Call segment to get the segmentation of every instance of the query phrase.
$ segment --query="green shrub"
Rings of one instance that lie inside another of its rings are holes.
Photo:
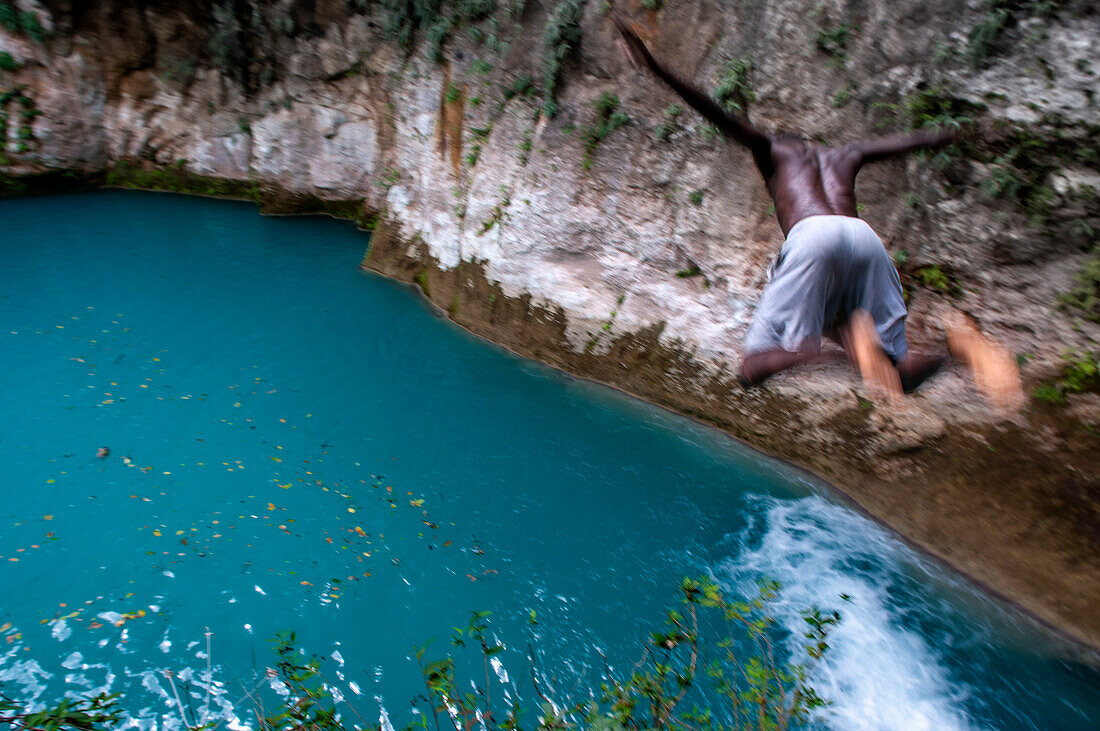
[[[32,11],[21,11],[8,0],[0,0],[0,25],[13,34],[26,36],[40,43],[45,39],[45,31],[40,22],[36,13]]]
[[[8,53],[0,50],[0,71],[13,71],[18,69],[21,65]]]
[[[685,579],[679,587],[680,603],[666,613],[664,624],[648,635],[641,659],[622,674],[606,668],[601,686],[569,699],[540,681],[537,647],[529,649],[533,693],[543,702],[539,709],[525,708],[516,693],[493,699],[490,661],[507,649],[490,631],[491,612],[473,611],[464,626],[456,627],[450,641],[455,655],[432,658],[425,645],[414,652],[425,690],[410,700],[416,720],[404,728],[520,728],[520,717],[529,720],[522,727],[542,729],[731,728],[784,729],[806,725],[814,711],[828,705],[809,682],[811,672],[829,650],[828,638],[840,621],[840,614],[812,607],[802,611],[800,661],[776,641],[787,634],[771,611],[779,595],[779,584],[761,580],[756,596],[743,600],[729,599],[712,579]],[[270,706],[257,705],[258,725],[268,731],[322,731],[381,730],[382,723],[364,725],[356,713],[354,722],[343,718],[340,704],[325,677],[325,658],[302,651],[293,632],[282,632],[272,641],[276,662],[271,674],[290,692]],[[0,694],[0,721],[19,729],[79,729],[83,731],[106,731],[122,722],[118,696],[101,695],[91,699],[70,698],[34,714]],[[706,709],[681,707],[690,692],[706,703]],[[459,668],[485,667],[484,678],[463,677]],[[528,611],[527,622],[532,626],[539,622],[534,611]]]
[[[654,131],[654,136],[656,140],[663,141],[667,140],[678,127],[677,119],[684,112],[684,108],[680,105],[675,103],[670,105],[662,112],[663,121]]]
[[[1037,386],[1032,393],[1033,398],[1052,404],[1062,404],[1066,402],[1066,395],[1072,393],[1095,392],[1100,390],[1100,365],[1097,361],[1097,354],[1068,350],[1062,353],[1063,366],[1060,376]]]
[[[968,34],[967,39],[966,57],[972,67],[979,68],[997,51],[1004,31],[1018,23],[1018,16],[1025,14],[1034,18],[1052,18],[1065,3],[1065,0],[986,0],[984,4],[984,13]]]
[[[604,91],[594,105],[596,112],[596,120],[594,124],[585,128],[582,132],[582,137],[584,141],[584,154],[582,160],[582,167],[586,170],[591,168],[595,151],[600,142],[613,132],[630,121],[630,117],[617,109],[620,102],[617,95]]]
[[[1100,322],[1100,244],[1096,244],[1081,270],[1076,274],[1077,286],[1058,297],[1062,306],[1076,309],[1088,319],[1094,322]]]
[[[555,97],[565,59],[579,46],[581,35],[580,21],[586,0],[561,0],[550,13],[544,32],[543,97],[543,113],[548,117],[552,117],[556,114],[557,108]]]
[[[714,94],[718,102],[729,112],[741,111],[743,113],[747,112],[749,104],[755,101],[755,95],[750,86],[749,75],[753,68],[753,62],[746,58],[726,59],[719,72],[718,80],[714,90]]]
[[[958,129],[973,122],[976,115],[987,108],[983,105],[974,103],[954,95],[949,87],[942,85],[919,89],[905,98],[903,106],[905,121],[910,128],[939,127]]]
[[[934,289],[946,293],[951,293],[955,287],[953,282],[949,276],[942,271],[938,265],[933,265],[916,270],[915,275],[920,284],[927,288]]]
[[[834,27],[819,29],[814,38],[814,46],[829,56],[831,65],[840,68],[844,68],[848,57],[847,53],[850,36],[859,30],[857,26],[853,26],[846,23],[841,23]]]

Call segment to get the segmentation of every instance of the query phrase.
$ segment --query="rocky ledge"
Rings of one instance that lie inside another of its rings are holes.
[[[811,470],[899,534],[1088,647],[1100,648],[1100,400],[1097,389],[1100,186],[1096,99],[1100,23],[1093,3],[944,2],[820,4],[810,13],[796,0],[762,3],[674,0],[613,3],[439,0],[424,3],[272,0],[165,3],[0,0],[0,190],[11,194],[105,184],[251,198],[269,212],[329,211],[375,229],[363,266],[415,284],[456,323],[520,353],[707,421],[758,448]],[[616,50],[609,10],[625,16],[666,61],[766,128],[797,127],[836,143],[932,123],[970,128],[969,140],[940,154],[872,166],[860,178],[861,212],[883,238],[899,267],[910,302],[910,342],[915,349],[942,349],[944,314],[961,313],[1017,354],[1032,402],[1008,418],[988,408],[959,368],[947,368],[898,409],[875,403],[842,361],[801,369],[747,391],[736,384],[740,346],[781,236],[765,192],[746,152],[725,143],[663,88],[634,72]]]

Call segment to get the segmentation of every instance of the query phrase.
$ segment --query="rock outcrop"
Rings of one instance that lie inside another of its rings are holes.
[[[1091,647],[1100,647],[1100,404],[1095,388],[1100,170],[1097,104],[1100,22],[1094,3],[1003,0],[825,3],[662,0],[536,3],[523,0],[215,0],[166,3],[0,0],[0,190],[15,193],[50,187],[106,183],[253,197],[269,211],[334,210],[376,225],[365,266],[417,284],[456,322],[517,351],[708,421],[751,444],[813,470],[904,536]],[[915,350],[942,348],[941,319],[956,310],[1018,354],[1026,382],[1040,397],[1010,419],[991,411],[958,368],[939,374],[900,410],[874,404],[844,364],[826,364],[779,377],[749,392],[736,385],[739,350],[781,235],[748,153],[724,141],[668,91],[633,70],[616,48],[610,11],[631,21],[659,56],[767,129],[790,128],[837,143],[933,123],[971,128],[970,140],[942,153],[868,167],[857,188],[868,219],[896,258],[910,299],[910,341]]]

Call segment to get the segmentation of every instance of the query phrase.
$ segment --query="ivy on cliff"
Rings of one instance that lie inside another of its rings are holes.
[[[544,33],[544,49],[545,57],[543,71],[543,112],[548,117],[553,117],[557,110],[555,96],[565,60],[579,45],[581,38],[580,22],[586,0],[563,0],[554,7],[548,19]]]

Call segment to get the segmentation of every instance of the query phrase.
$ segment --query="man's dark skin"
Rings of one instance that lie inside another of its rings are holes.
[[[813,215],[837,215],[858,218],[854,187],[856,176],[864,164],[885,159],[919,149],[942,145],[955,139],[955,133],[940,131],[921,132],[853,143],[837,148],[810,143],[794,135],[764,133],[744,120],[731,115],[709,96],[671,72],[655,59],[638,36],[617,17],[615,21],[631,61],[637,66],[647,68],[725,135],[749,149],[774,202],[777,219],[785,236],[798,221]],[[846,351],[866,377],[895,382],[898,389],[911,390],[941,366],[944,357],[921,358],[910,357],[895,364],[897,376],[887,372],[893,370],[884,354],[875,357],[873,348],[860,348],[851,340],[861,335],[846,323],[839,334]],[[818,359],[818,352],[792,352],[778,349],[746,355],[742,364],[741,381],[745,386],[753,385],[782,370]],[[860,359],[863,352],[879,362],[869,364]]]

